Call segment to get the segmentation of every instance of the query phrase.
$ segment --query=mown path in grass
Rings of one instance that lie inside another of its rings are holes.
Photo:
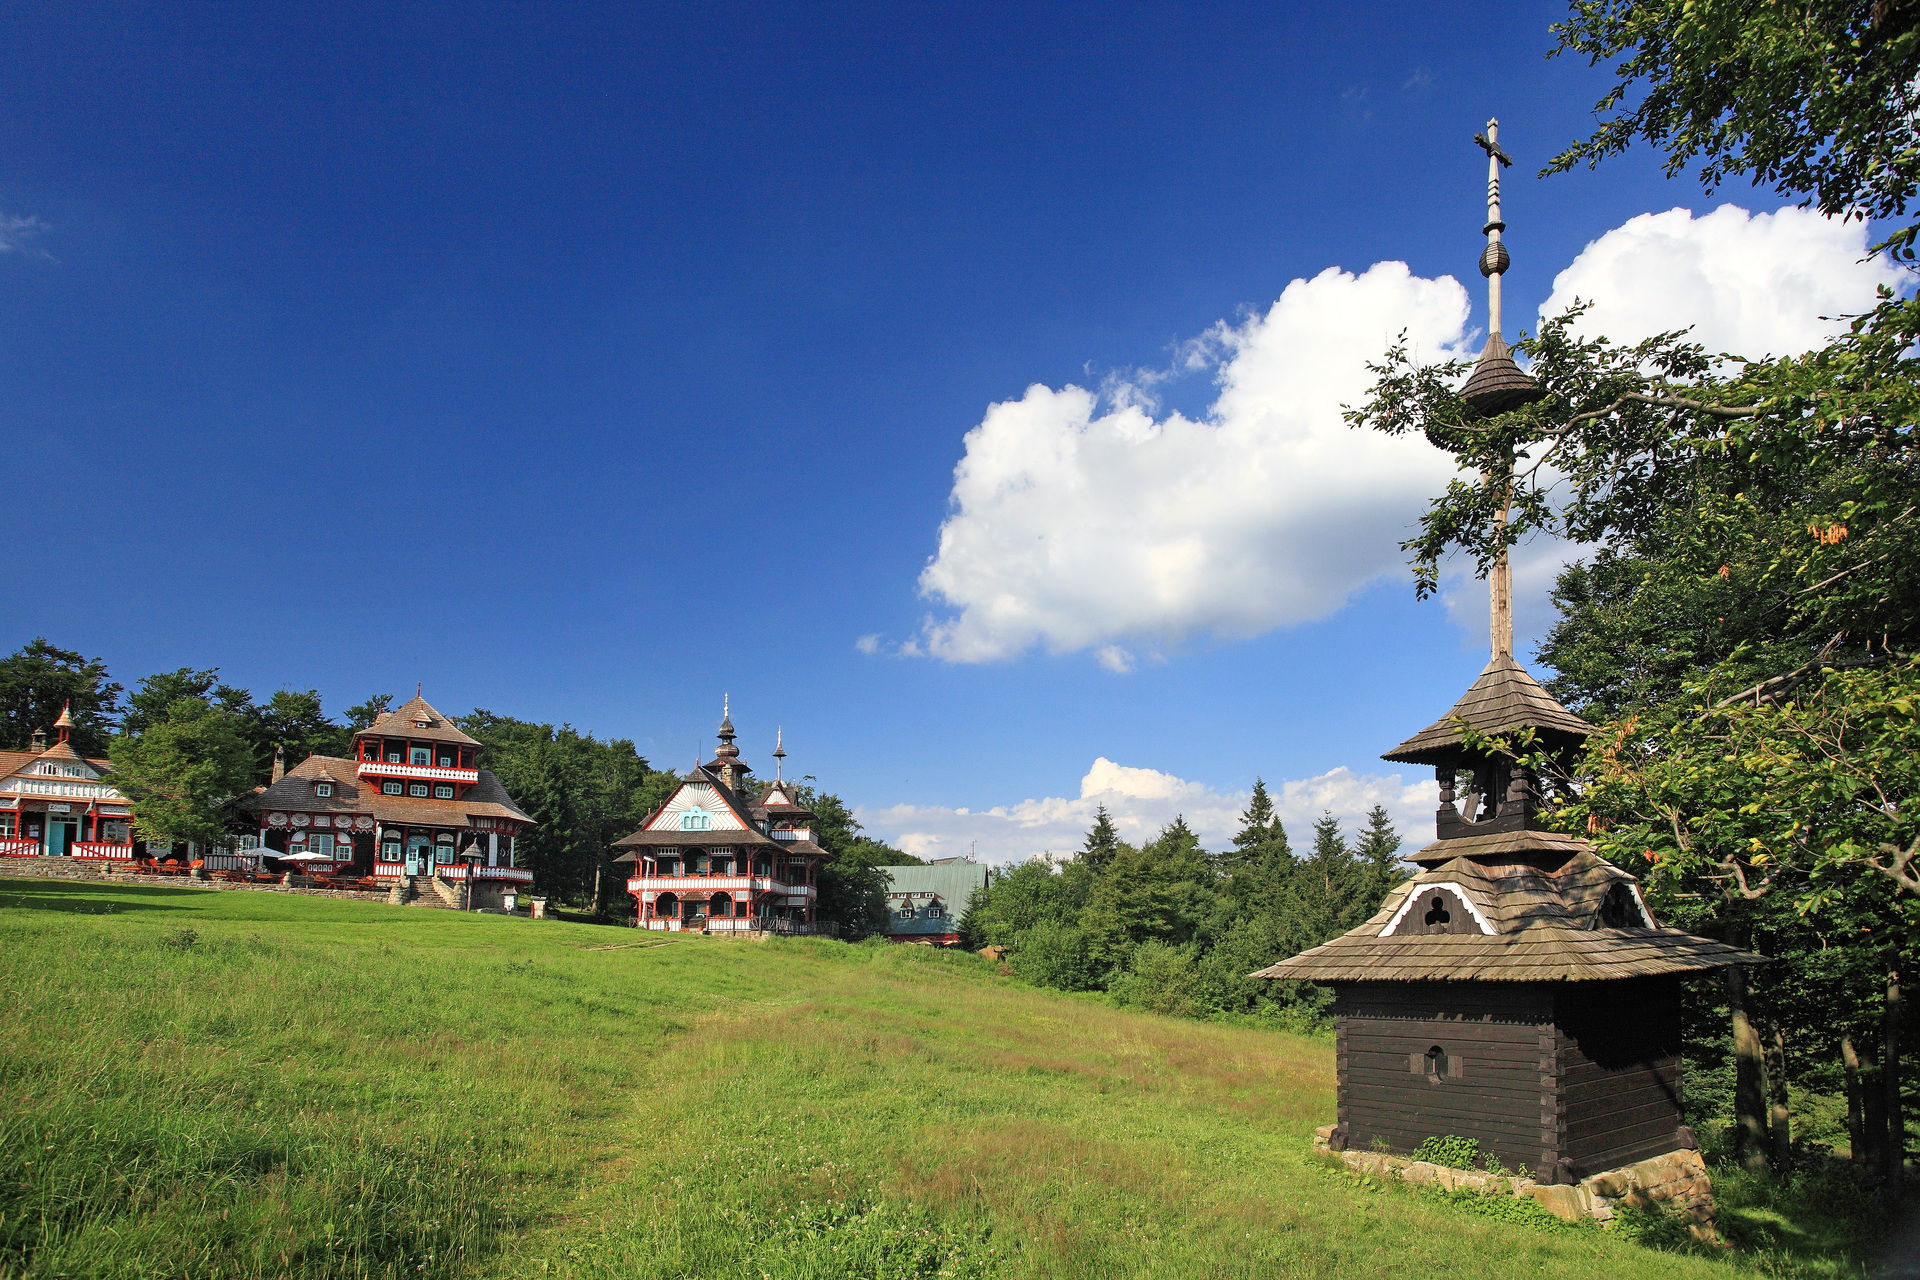
[[[0,1275],[749,1277],[932,1276],[1340,1276],[1472,1270],[1482,1276],[1719,1275],[1723,1264],[1649,1252],[1594,1230],[1532,1230],[1440,1208],[1409,1194],[1370,1192],[1309,1163],[1310,1130],[1332,1112],[1330,1046],[1285,1034],[1156,1018],[1015,985],[973,956],[800,940],[760,943],[690,938],[667,946],[590,950],[634,938],[610,929],[251,893],[11,880],[0,884]]]

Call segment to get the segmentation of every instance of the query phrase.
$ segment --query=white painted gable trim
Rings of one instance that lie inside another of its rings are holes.
[[[706,830],[723,831],[745,831],[747,826],[720,797],[716,791],[709,787],[696,788],[690,783],[683,783],[655,817],[647,829],[658,831],[681,831],[680,815],[697,808],[710,815],[711,824]]]
[[[1418,904],[1426,891],[1438,889],[1450,891],[1466,908],[1484,934],[1492,935],[1496,932],[1461,885],[1453,882],[1426,882],[1416,885],[1388,923],[1381,936],[1392,936],[1401,922],[1413,907]]]

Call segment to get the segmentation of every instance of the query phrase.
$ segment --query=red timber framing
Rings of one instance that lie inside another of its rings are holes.
[[[394,881],[420,876],[497,883],[504,891],[532,883],[532,872],[515,865],[515,839],[533,824],[490,771],[478,767],[480,745],[419,696],[356,733],[350,757],[312,756],[282,774],[246,803],[257,817],[260,849],[273,859],[305,854],[304,863]]]
[[[657,931],[748,932],[832,932],[838,926],[819,918],[818,879],[828,853],[810,840],[813,815],[799,803],[799,790],[783,781],[751,782],[752,769],[740,760],[730,715],[723,714],[715,760],[693,768],[662,806],[645,817],[641,829],[614,843],[615,861],[636,864],[626,886],[637,902],[637,926]],[[776,762],[786,755],[776,742]]]
[[[56,740],[49,748],[45,731],[35,730],[29,750],[0,752],[0,857],[62,856],[99,861],[132,861],[136,856],[132,806],[113,784],[110,761],[82,758],[69,743],[73,720],[65,709],[54,725]]]

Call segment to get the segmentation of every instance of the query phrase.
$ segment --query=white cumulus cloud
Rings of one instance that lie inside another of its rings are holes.
[[[1469,319],[1468,295],[1456,280],[1415,278],[1402,263],[1388,262],[1357,275],[1335,269],[1291,283],[1269,310],[1238,325],[1219,324],[1198,345],[1218,358],[1219,394],[1205,420],[1151,415],[1151,386],[1120,381],[1104,389],[1030,387],[1022,398],[993,405],[966,438],[936,556],[920,576],[921,591],[952,611],[927,623],[920,648],[953,662],[1005,659],[1037,645],[1057,653],[1093,647],[1108,670],[1125,670],[1132,660],[1120,643],[1168,645],[1201,631],[1237,638],[1329,615],[1363,584],[1402,565],[1398,546],[1425,498],[1446,483],[1451,462],[1421,439],[1398,439],[1352,430],[1341,420],[1341,405],[1360,402],[1371,382],[1363,363],[1380,355],[1400,330],[1427,359],[1457,354]]]
[[[1751,358],[1799,354],[1824,343],[1846,327],[1836,317],[1870,308],[1876,286],[1902,287],[1907,276],[1883,257],[1867,259],[1868,226],[1792,207],[1754,215],[1732,204],[1698,217],[1685,208],[1639,215],[1588,244],[1570,265],[1555,277],[1552,294],[1539,310],[1542,318],[1561,313],[1579,297],[1594,304],[1581,323],[1583,331],[1630,343],[1660,332],[1692,326],[1691,338],[1709,348]]]
[[[1399,543],[1454,472],[1450,459],[1419,438],[1394,439],[1348,428],[1340,407],[1362,401],[1372,381],[1365,368],[1402,329],[1419,358],[1477,355],[1469,295],[1457,280],[1416,278],[1402,263],[1384,262],[1357,275],[1334,268],[1290,284],[1270,308],[1236,325],[1223,322],[1179,352],[1176,370],[1213,367],[1219,394],[1200,419],[1156,411],[1155,388],[1169,372],[1110,379],[1097,390],[1033,385],[1020,398],[994,404],[965,438],[937,548],[918,583],[937,611],[894,653],[963,662],[999,661],[1032,650],[1087,652],[1116,675],[1199,633],[1234,639],[1329,616],[1369,582],[1405,570]],[[1699,217],[1684,209],[1638,216],[1591,242],[1557,278],[1542,314],[1557,314],[1577,296],[1594,302],[1585,326],[1624,343],[1687,324],[1708,348],[1755,356],[1805,351],[1839,327],[1822,319],[1870,307],[1876,284],[1899,284],[1900,272],[1883,260],[1864,262],[1867,228],[1790,207],[1756,216],[1729,204]],[[1543,542],[1516,559],[1527,594],[1516,601],[1522,634],[1548,621],[1545,589],[1568,549]],[[1455,580],[1446,594],[1457,619],[1484,636],[1484,586]]]
[[[1079,796],[1029,799],[984,810],[908,805],[857,809],[855,815],[869,833],[923,859],[973,854],[983,861],[998,864],[1017,862],[1043,853],[1068,854],[1079,849],[1100,805],[1106,805],[1123,839],[1136,843],[1151,839],[1174,818],[1181,815],[1209,849],[1225,848],[1238,828],[1249,797],[1247,792],[1226,793],[1155,769],[1125,766],[1098,757],[1082,779]],[[1331,811],[1352,835],[1375,804],[1384,804],[1405,839],[1408,852],[1430,840],[1437,790],[1431,779],[1408,780],[1396,775],[1360,775],[1342,767],[1313,778],[1285,781],[1270,788],[1276,808],[1298,851],[1310,842],[1312,822]]]

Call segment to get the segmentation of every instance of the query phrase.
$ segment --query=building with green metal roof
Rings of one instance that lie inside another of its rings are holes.
[[[894,940],[956,946],[961,941],[959,927],[975,892],[986,886],[988,867],[966,858],[949,858],[918,866],[880,867],[892,880],[887,892],[889,915],[886,935]]]

